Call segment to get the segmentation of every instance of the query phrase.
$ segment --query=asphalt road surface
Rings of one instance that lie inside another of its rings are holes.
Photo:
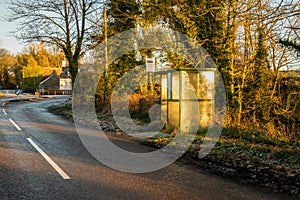
[[[76,132],[74,124],[48,112],[46,107],[62,103],[66,100],[66,97],[56,97],[42,101],[30,102],[7,102],[9,97],[1,97],[0,103],[0,199],[75,199],[158,199],[198,199],[209,200],[236,199],[240,200],[247,199],[297,199],[297,197],[286,196],[281,194],[268,193],[261,188],[252,187],[204,172],[176,161],[168,167],[155,172],[140,174],[132,174],[116,171],[100,163],[89,154],[82,144]],[[130,148],[140,151],[147,151],[151,149],[125,138],[112,138],[119,141]]]

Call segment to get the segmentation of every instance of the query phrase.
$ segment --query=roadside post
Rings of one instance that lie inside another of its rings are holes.
[[[18,89],[16,89],[15,92],[16,96],[17,94],[18,100],[20,97],[19,96],[22,92],[22,90]]]
[[[148,84],[147,89],[150,89],[151,90],[151,94],[155,93],[154,92],[153,73],[155,73],[157,70],[156,59],[155,57],[149,58],[147,56],[145,57],[146,63],[146,71],[148,74]]]

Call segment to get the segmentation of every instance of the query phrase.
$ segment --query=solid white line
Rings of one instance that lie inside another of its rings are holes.
[[[27,138],[27,139],[30,143],[44,158],[61,176],[64,179],[71,179],[55,162],[42,150],[39,148],[37,144],[33,142],[34,141],[30,138]]]
[[[21,128],[11,119],[8,120],[17,128],[17,130],[21,131]]]
[[[3,107],[3,112],[6,116],[7,114],[4,108]]]
[[[4,108],[5,104],[5,103],[3,103],[2,105]]]

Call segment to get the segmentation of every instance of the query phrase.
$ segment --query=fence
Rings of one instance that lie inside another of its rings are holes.
[[[72,94],[72,90],[44,90],[42,94],[43,95],[70,95]]]
[[[15,90],[0,90],[0,93],[5,94],[15,94]]]

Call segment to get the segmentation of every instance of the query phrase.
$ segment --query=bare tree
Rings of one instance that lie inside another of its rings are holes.
[[[10,5],[11,15],[7,17],[9,21],[20,21],[18,29],[14,34],[17,38],[22,40],[28,43],[36,41],[43,42],[54,45],[62,49],[69,64],[69,73],[70,71],[73,85],[78,71],[78,62],[89,46],[90,42],[90,36],[93,32],[94,26],[96,26],[95,20],[100,19],[97,16],[103,3],[102,1],[92,0],[38,0],[40,1],[32,0],[11,0]]]

